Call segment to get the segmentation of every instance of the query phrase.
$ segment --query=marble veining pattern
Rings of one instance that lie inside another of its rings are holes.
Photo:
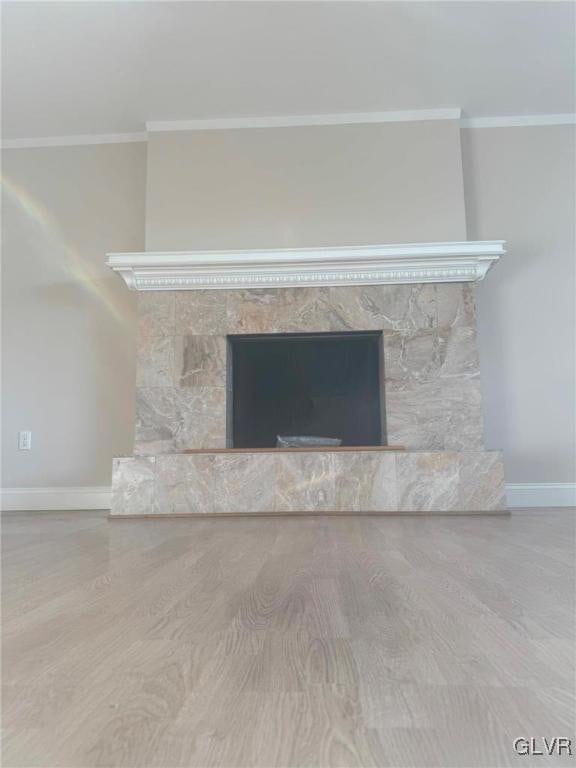
[[[458,509],[460,504],[459,488],[460,474],[460,465],[458,455],[453,453],[423,453],[413,452],[396,456],[396,474],[398,502],[398,511],[407,512],[415,510],[422,511],[433,511],[439,509]]]
[[[504,510],[506,507],[504,470],[502,456],[499,452],[482,452],[480,453],[463,453],[459,455],[460,469],[460,505],[462,509],[473,511],[481,511],[486,508],[493,510]]]
[[[451,284],[390,285],[156,292],[139,294],[138,383],[136,453],[145,454],[172,452],[186,448],[219,447],[225,446],[227,353],[226,338],[227,334],[382,330],[384,353],[384,399],[388,442],[415,449],[442,450],[481,449],[483,435],[473,287],[469,283]]]
[[[330,287],[330,304],[333,314],[341,319],[341,329],[358,330],[378,330],[382,329],[401,330],[427,329],[436,326],[436,286],[423,284],[417,285],[373,285],[350,287]]]
[[[150,515],[155,513],[156,457],[143,457],[127,459],[114,459],[113,463],[111,508],[112,514],[117,513],[125,515]]]
[[[333,458],[335,482],[335,494],[339,509],[354,512],[358,512],[375,510],[382,511],[395,511],[397,507],[396,468],[396,456],[391,453],[346,453],[333,453]]]
[[[266,454],[233,454],[160,456],[157,461],[157,509],[162,510],[161,514],[205,514],[232,513],[237,510],[239,501],[253,513],[274,511],[274,485],[269,482],[262,482],[262,478],[270,478],[274,469],[274,457]]]
[[[137,411],[134,459],[120,459],[114,463],[113,514],[273,513],[500,511],[505,506],[502,458],[499,453],[483,451],[483,427],[473,285],[437,284],[139,293]],[[226,447],[227,334],[348,331],[377,330],[382,332],[384,366],[383,383],[387,442],[406,448],[396,453],[337,453],[182,455],[184,449]]]
[[[184,388],[198,386],[205,386],[222,387],[226,376],[226,340],[225,336],[196,335],[176,336],[175,366],[177,371],[175,385]]]
[[[326,511],[334,508],[336,503],[336,491],[334,453],[278,453],[275,458],[276,482],[276,511],[288,512],[293,511]]]
[[[403,331],[397,332],[383,331],[384,341],[385,375],[387,381],[395,381],[407,383],[425,382],[448,377],[479,377],[479,363],[476,348],[476,338],[474,329],[469,327],[458,327],[449,331],[437,329],[407,332]]]
[[[329,310],[329,288],[315,288],[255,289],[228,291],[227,333],[233,334],[252,333],[322,332],[331,330],[331,318]]]
[[[226,333],[227,323],[228,296],[226,291],[200,290],[195,292],[183,291],[174,292],[175,298],[175,334],[180,335],[220,335]]]
[[[149,293],[143,292],[138,292],[138,342],[139,346],[146,339],[172,336],[175,331],[175,295],[171,292],[158,291]]]
[[[476,310],[473,284],[467,283],[450,283],[435,285],[436,322],[438,329],[447,329],[467,326],[476,329]]]
[[[137,387],[169,387],[173,385],[175,372],[175,345],[173,336],[147,336],[139,342],[137,353],[137,374],[136,381]]]
[[[139,387],[136,391],[136,417],[134,454],[139,455],[153,455],[173,452],[175,449],[174,438],[177,431],[177,423],[174,400],[174,389],[170,387]]]
[[[428,512],[500,512],[505,510],[503,465],[501,453],[484,451],[396,452],[351,452],[296,453],[242,453],[166,454],[155,457],[117,459],[114,464],[112,515],[227,514],[283,513]]]
[[[436,329],[415,331],[383,331],[384,347],[385,375],[386,381],[413,382],[427,381],[440,375],[446,352],[446,346],[445,339]]]
[[[480,450],[483,446],[483,424],[479,378],[448,377],[429,381],[413,382],[402,380],[386,380],[386,410],[388,443],[416,450]]]
[[[219,387],[211,387],[196,386],[185,388],[178,388],[173,391],[176,428],[173,445],[176,452],[192,448],[222,448],[226,446],[226,394],[224,389]]]
[[[440,378],[451,377],[479,378],[479,361],[476,338],[476,328],[471,326],[463,327],[456,326],[449,331],[442,331],[445,350],[440,373]]]

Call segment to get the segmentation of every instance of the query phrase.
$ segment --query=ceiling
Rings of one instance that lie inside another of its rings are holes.
[[[3,2],[3,135],[5,139],[142,131],[146,122],[226,117],[292,115],[462,107],[467,117],[575,113],[575,5],[570,2],[170,2],[76,2]]]

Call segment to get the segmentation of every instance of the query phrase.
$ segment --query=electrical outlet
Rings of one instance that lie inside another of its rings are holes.
[[[31,441],[32,435],[31,431],[26,430],[19,432],[19,450],[31,450]]]

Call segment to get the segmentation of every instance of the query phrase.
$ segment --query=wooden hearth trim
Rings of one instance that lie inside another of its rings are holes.
[[[266,448],[216,448],[186,449],[179,452],[186,454],[203,454],[266,453],[280,453],[303,452],[307,453],[358,452],[403,451],[407,450],[404,446],[394,445],[388,445],[384,446],[336,446],[332,447],[326,446],[296,447]]]

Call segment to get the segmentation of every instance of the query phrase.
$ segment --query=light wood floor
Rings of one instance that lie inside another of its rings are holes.
[[[4,767],[176,766],[441,766],[574,765],[574,759],[515,757],[512,745],[515,737],[574,737],[574,512],[548,509],[498,518],[247,518],[108,521],[104,513],[13,513],[3,517],[3,682]]]

